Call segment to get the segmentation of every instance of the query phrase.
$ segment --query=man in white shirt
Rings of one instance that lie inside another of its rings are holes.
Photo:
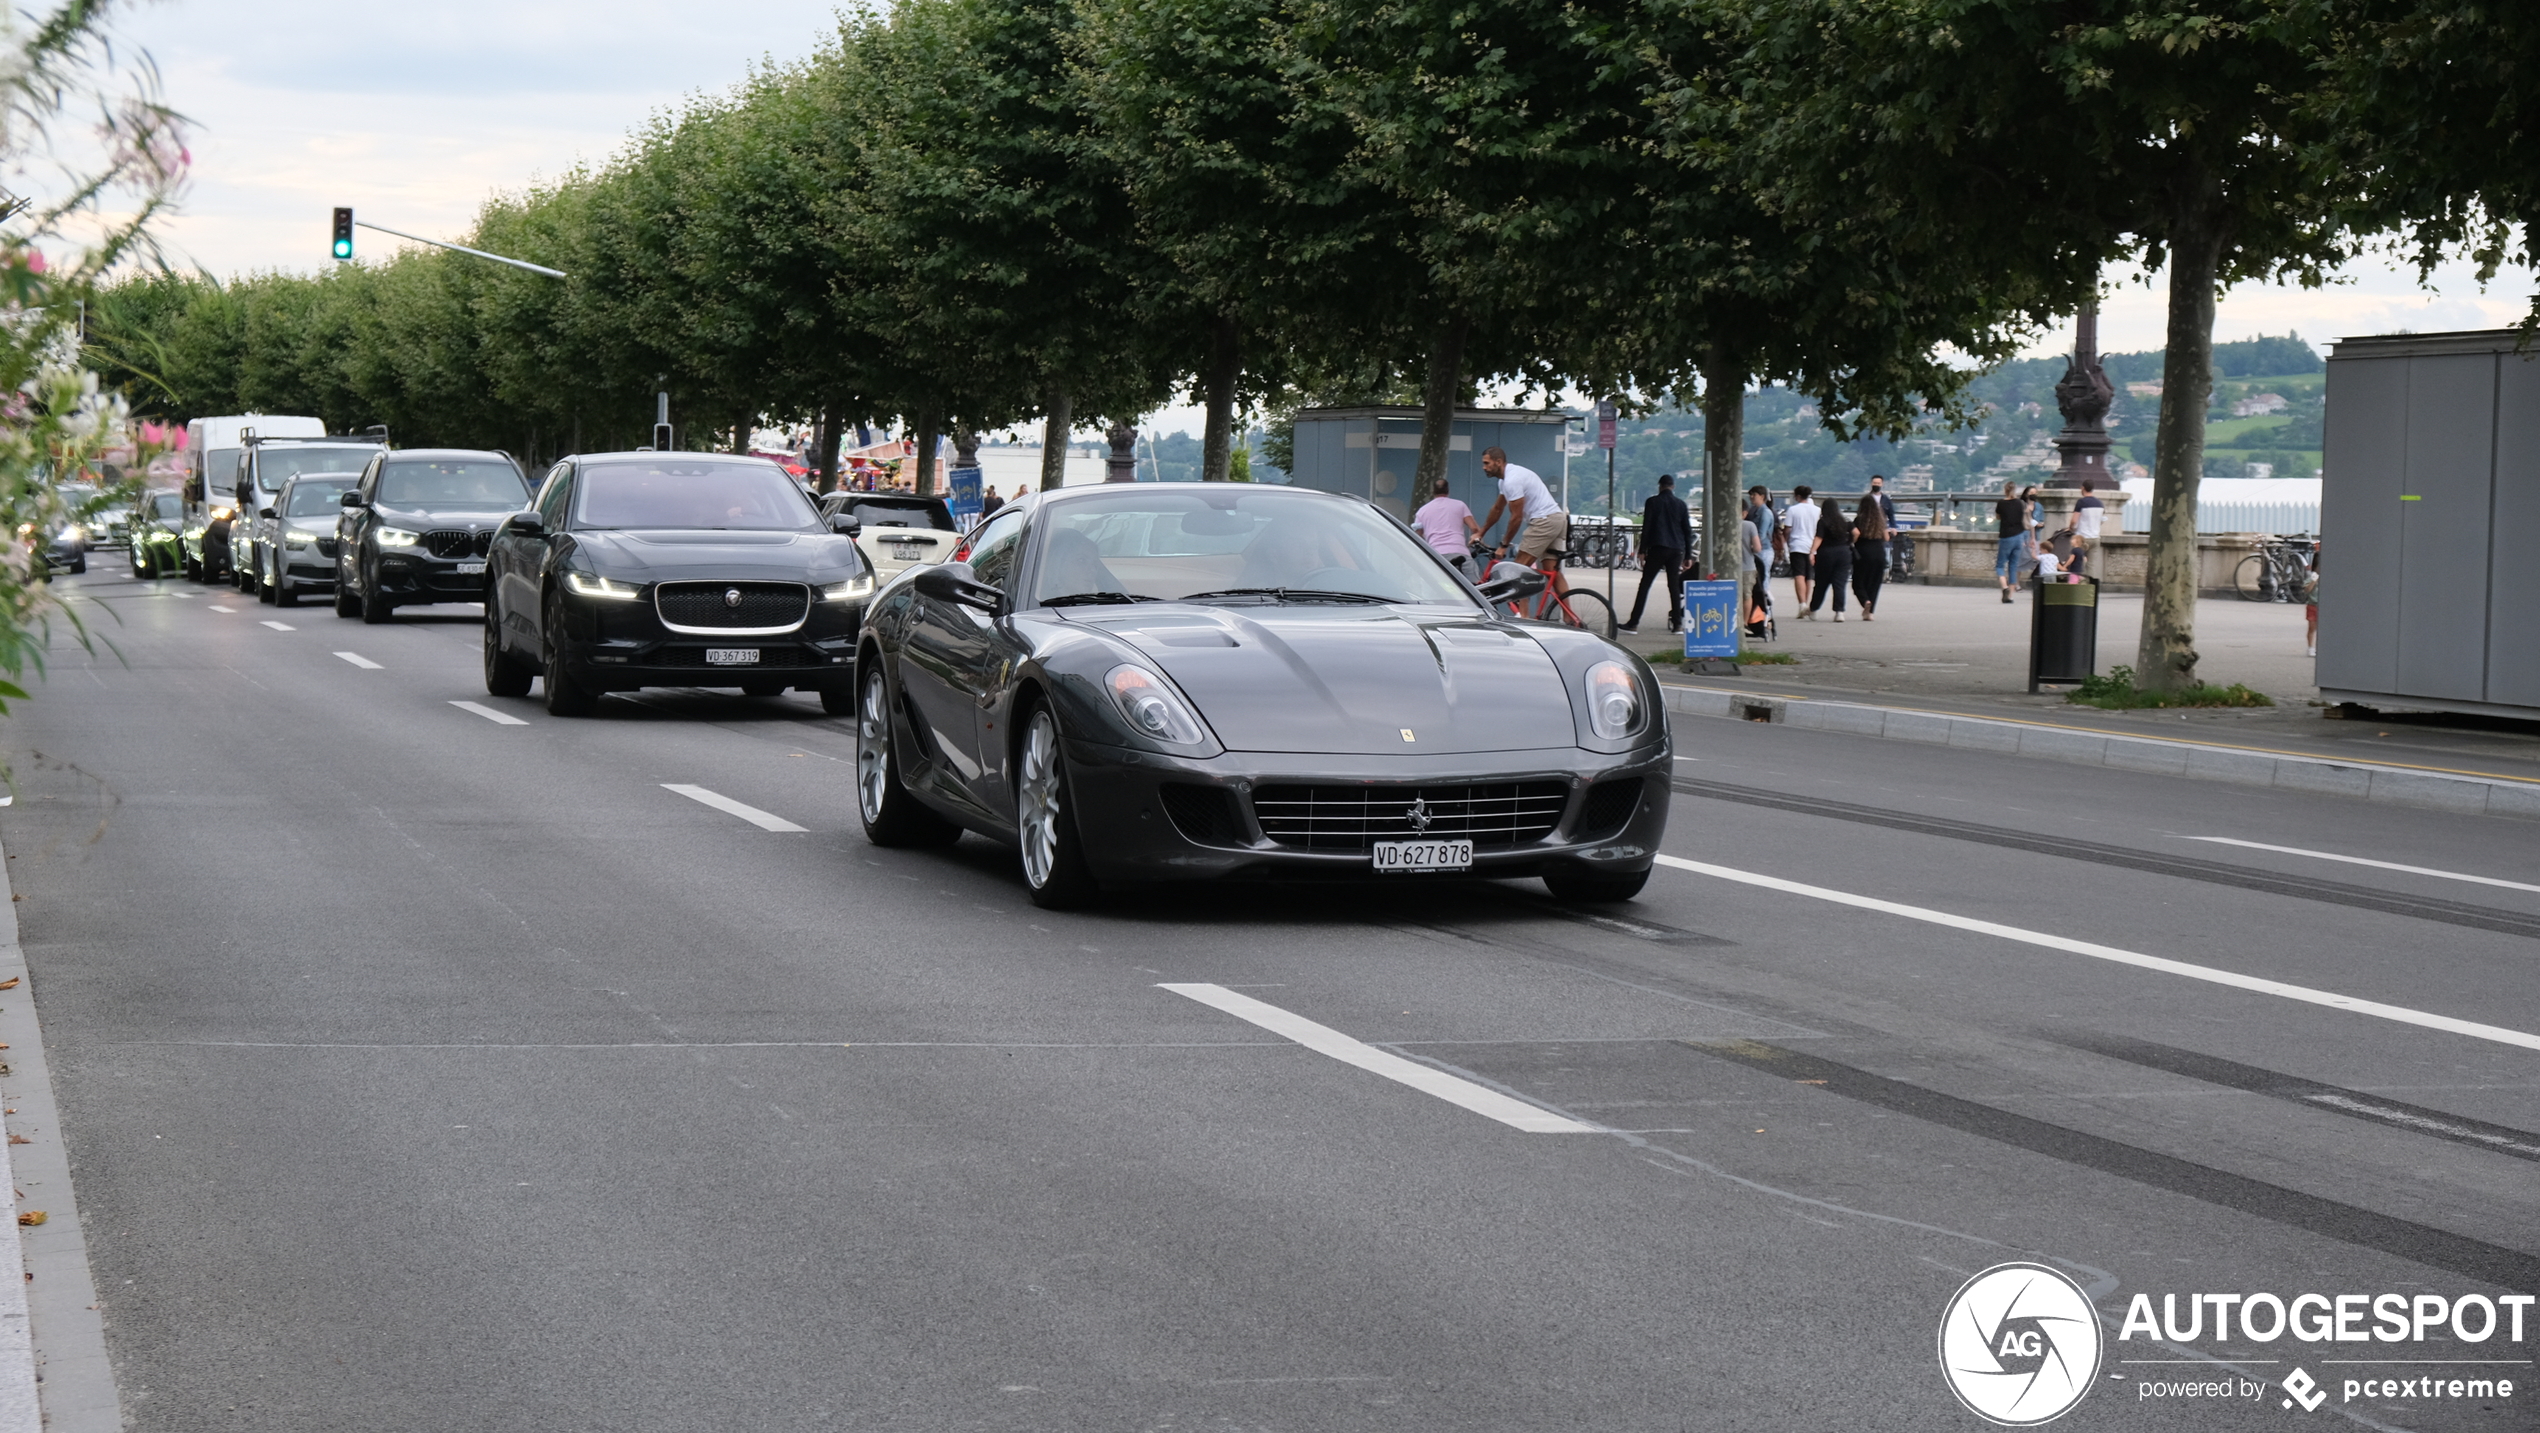
[[[1507,537],[1496,553],[1506,554],[1513,548],[1517,562],[1530,568],[1564,551],[1569,520],[1537,473],[1523,466],[1510,464],[1503,449],[1494,446],[1483,451],[1481,469],[1497,483],[1499,495],[1489,513],[1478,525],[1485,536],[1505,511],[1509,517]],[[1555,592],[1567,593],[1566,583],[1556,563],[1550,580]]]
[[[2072,513],[2069,570],[2076,574],[2085,572],[2088,556],[2095,547],[2100,535],[2105,513],[2105,503],[2094,495],[2094,481],[2085,478],[2080,484],[2081,494]]]
[[[1821,511],[1812,500],[1813,488],[1803,484],[1794,488],[1790,502],[1781,516],[1781,523],[1787,534],[1787,559],[1796,597],[1795,613],[1802,618],[1808,617],[1814,575],[1812,553]]]

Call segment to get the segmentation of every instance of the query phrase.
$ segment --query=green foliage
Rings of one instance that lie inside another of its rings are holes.
[[[2115,666],[2107,676],[2092,675],[2066,696],[2068,702],[2113,710],[2156,709],[2186,707],[2271,707],[2275,703],[2267,696],[2236,682],[2227,688],[2201,682],[2170,691],[2140,691],[2134,684],[2135,672],[2130,666]]]

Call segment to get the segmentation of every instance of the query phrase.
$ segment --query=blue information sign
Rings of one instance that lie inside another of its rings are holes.
[[[1740,650],[1740,626],[1736,609],[1739,583],[1732,581],[1687,581],[1684,585],[1685,616],[1684,655],[1687,660],[1703,658],[1734,658]]]
[[[980,518],[983,507],[983,480],[981,467],[956,467],[949,469],[948,476],[950,490],[949,505],[957,527],[965,531]]]

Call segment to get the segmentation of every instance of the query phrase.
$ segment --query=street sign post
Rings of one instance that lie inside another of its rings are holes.
[[[982,468],[972,466],[955,466],[948,471],[950,489],[949,504],[957,528],[966,531],[980,516],[984,504]]]
[[[1616,506],[1615,450],[1618,432],[1618,408],[1613,400],[1605,399],[1598,402],[1598,445],[1606,451],[1608,460],[1608,485],[1606,545],[1603,563],[1607,571],[1606,596],[1609,609],[1615,608],[1615,575],[1619,558],[1616,546],[1621,528],[1621,518]]]

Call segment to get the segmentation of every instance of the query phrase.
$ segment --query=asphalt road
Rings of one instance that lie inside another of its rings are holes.
[[[100,573],[68,585],[105,605],[116,655],[65,650],[5,730],[19,796],[0,821],[120,1390],[136,1430],[1383,1430],[1974,1429],[1934,1357],[1943,1307],[1974,1271],[2021,1259],[2069,1270],[2106,1315],[2106,1368],[2062,1428],[2540,1427],[2540,1308],[2517,1344],[2117,1337],[2135,1293],[2540,1294],[2540,840],[2529,826],[1725,722],[1685,721],[1668,865],[1638,902],[1592,920],[1524,885],[1200,892],[1063,917],[1030,907],[1008,852],[973,838],[946,854],[872,849],[854,818],[850,732],[807,699],[655,692],[570,723],[481,690],[475,608],[425,609],[382,627]],[[1532,1133],[1312,1048],[1167,985],[1216,986],[1595,1129]],[[2392,1358],[2505,1360],[2512,1398],[2340,1396],[2344,1380],[2427,1371]],[[2194,839],[2213,836],[2520,883],[2489,884]],[[2143,1396],[2147,1387],[2237,1372],[2248,1396]],[[2289,1411],[2276,1383],[2300,1365],[2330,1390],[2317,1412]],[[668,787],[690,786],[805,829],[771,830]]]

